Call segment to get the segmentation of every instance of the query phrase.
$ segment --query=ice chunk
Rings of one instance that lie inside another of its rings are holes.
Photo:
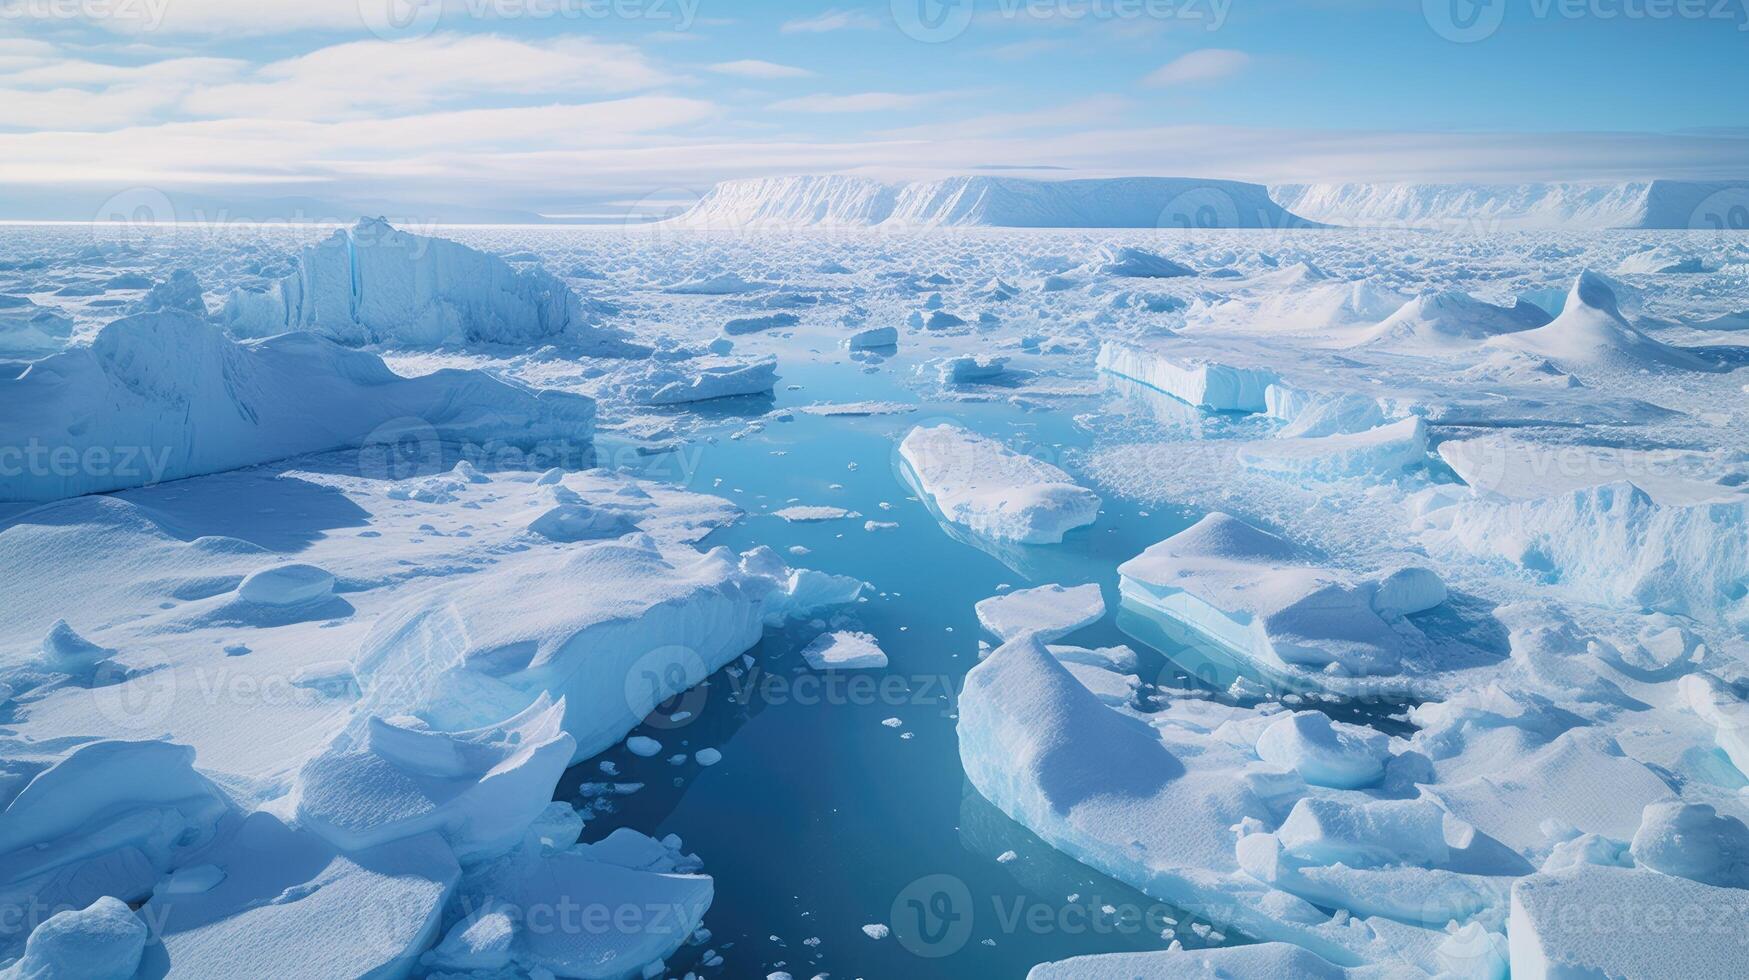
[[[1280,379],[1268,370],[1237,368],[1197,358],[1174,357],[1168,353],[1107,341],[1100,348],[1097,362],[1099,369],[1130,378],[1171,395],[1189,404],[1218,411],[1261,412],[1266,410],[1265,390]]]
[[[1385,761],[1390,757],[1388,737],[1362,726],[1332,721],[1320,711],[1300,711],[1286,715],[1274,722],[1259,736],[1256,747],[1259,757],[1268,762],[1297,770],[1312,785],[1349,789],[1370,785],[1383,778]]]
[[[1298,801],[1275,835],[1287,853],[1303,860],[1328,865],[1340,863],[1353,868],[1366,868],[1397,864],[1432,866],[1445,863],[1450,852],[1445,832],[1446,812],[1426,799],[1354,802],[1309,796]]]
[[[1441,442],[1437,453],[1465,483],[1474,489],[1514,500],[1536,500],[1614,483],[1632,483],[1660,505],[1677,506],[1746,499],[1742,489],[1719,482],[1728,462],[1718,454],[1666,449],[1644,450],[1589,444],[1544,444],[1505,434]]]
[[[661,752],[661,742],[646,736],[632,736],[626,740],[627,749],[635,755],[644,758],[652,758]]]
[[[1362,432],[1314,437],[1262,440],[1243,445],[1237,451],[1238,461],[1250,468],[1302,479],[1331,480],[1357,476],[1388,475],[1423,464],[1427,456],[1426,424],[1420,417],[1411,417]]]
[[[734,336],[755,333],[767,330],[797,326],[801,320],[795,314],[780,312],[759,316],[731,319],[724,324],[723,329],[724,334]]]
[[[186,269],[178,269],[173,272],[168,280],[156,283],[134,305],[131,312],[142,313],[172,310],[188,313],[203,318],[208,315],[203,288],[193,273]]]
[[[119,489],[226,470],[312,452],[367,446],[377,453],[408,438],[436,453],[443,441],[489,446],[533,446],[550,439],[586,440],[593,430],[593,401],[576,394],[532,391],[472,370],[444,370],[412,379],[396,375],[376,355],[348,350],[311,334],[296,333],[240,344],[227,338],[216,328],[185,313],[165,312],[123,318],[105,327],[91,344],[40,360],[16,378],[0,380],[0,444],[41,447],[44,464],[0,470],[0,500],[44,500]]]
[[[944,359],[937,365],[938,378],[945,384],[964,384],[984,382],[1001,377],[1006,371],[1007,357],[994,355],[963,355]]]
[[[1713,728],[1715,744],[1723,751],[1740,773],[1749,776],[1749,705],[1727,687],[1708,675],[1694,672],[1678,679],[1678,690],[1682,703],[1702,720]]]
[[[1677,248],[1661,245],[1634,252],[1623,259],[1614,270],[1617,275],[1639,274],[1644,275],[1699,274],[1715,271],[1717,265],[1704,257],[1686,253]]]
[[[1545,580],[1557,582],[1572,593],[1600,604],[1622,605],[1688,616],[1709,623],[1749,618],[1740,600],[1749,577],[1749,496],[1683,506],[1662,506],[1648,493],[1630,483],[1612,483],[1535,499],[1513,500],[1487,495],[1461,499],[1428,515],[1426,537],[1431,546],[1502,558]]]
[[[471,873],[460,894],[462,906],[504,913],[514,927],[508,949],[521,974],[590,978],[632,977],[649,965],[667,958],[696,932],[715,892],[711,877],[700,874],[697,858],[678,853],[679,838],[658,841],[622,827],[603,841],[550,852],[526,846]]]
[[[815,670],[845,670],[885,668],[889,660],[872,635],[860,632],[840,631],[821,635],[802,650],[802,655]]]
[[[775,357],[740,359],[713,356],[651,365],[643,384],[651,391],[645,400],[651,405],[676,405],[722,398],[772,393],[777,379],[777,362]]]
[[[439,970],[498,970],[510,965],[517,918],[521,911],[507,902],[493,901],[453,925],[441,941],[421,958],[421,965]]]
[[[26,296],[0,294],[0,358],[33,358],[56,352],[67,346],[73,327],[72,319],[51,308],[40,306]]]
[[[1104,246],[1097,261],[1096,271],[1107,276],[1142,278],[1168,278],[1194,275],[1194,271],[1186,266],[1145,250],[1133,247]]]
[[[1004,642],[1029,634],[1048,643],[1100,620],[1106,612],[1102,591],[1096,583],[1069,587],[1053,584],[1009,592],[979,601],[975,608],[980,624]]]
[[[815,505],[796,505],[775,510],[772,515],[792,523],[803,523],[835,520],[861,516],[855,512],[838,507]]]
[[[113,897],[104,896],[83,909],[60,911],[50,916],[32,931],[20,960],[0,972],[0,980],[54,980],[77,977],[83,980],[129,980],[138,969],[148,938],[148,928],[127,905]]]
[[[1664,801],[1647,806],[1631,844],[1632,857],[1640,865],[1658,871],[1721,887],[1749,889],[1749,827],[1735,817],[1718,814],[1711,805]]]
[[[516,269],[501,259],[445,239],[425,237],[394,229],[385,220],[367,218],[300,252],[297,273],[278,282],[267,293],[232,292],[223,314],[228,327],[239,336],[267,336],[291,330],[312,331],[349,345],[389,343],[419,346],[462,343],[520,344],[567,342],[593,354],[614,355],[641,352],[627,345],[617,331],[601,326],[575,293],[559,279],[541,268]]]
[[[1513,888],[1508,930],[1512,978],[1519,980],[1589,977],[1749,977],[1749,945],[1734,940],[1742,923],[1749,920],[1749,891],[1708,885],[1648,870],[1579,865],[1559,871],[1533,875],[1520,880]]]
[[[161,741],[98,741],[81,745],[30,777],[0,811],[0,893],[10,902],[33,901],[46,908],[83,907],[104,894],[132,901],[147,897],[158,879],[216,836],[222,820],[234,812],[229,797],[193,768],[194,749]],[[0,950],[13,937],[0,933]]]
[[[565,708],[542,697],[521,714],[486,729],[454,732],[431,731],[415,720],[368,718],[337,738],[324,752],[304,764],[296,779],[292,797],[299,823],[344,851],[353,852],[434,831],[442,835],[460,859],[469,860],[504,852],[518,843],[552,798],[552,788],[571,760],[575,743],[560,727]]]
[[[1370,936],[1334,925],[1310,906],[1236,874],[1232,827],[1244,822],[1271,819],[1271,807],[1246,772],[1247,755],[1202,733],[1177,737],[1166,726],[1153,729],[1104,705],[1031,635],[1000,646],[967,675],[958,724],[961,761],[972,785],[999,809],[1067,855],[1204,918],[1235,927],[1253,938],[1289,940],[1325,957],[1353,965],[1375,955]]]
[[[1075,484],[1068,474],[1042,460],[1016,453],[995,441],[950,424],[913,428],[901,442],[900,453],[919,487],[946,520],[992,539],[1028,544],[1061,542],[1064,532],[1096,521],[1100,500],[1095,494]]]
[[[1411,624],[1386,619],[1374,602],[1383,581],[1316,566],[1292,543],[1224,514],[1213,513],[1120,566],[1120,589],[1126,601],[1201,633],[1264,671],[1291,668],[1327,669],[1333,666],[1352,675],[1392,674],[1420,636]],[[1428,586],[1409,598],[1425,599],[1437,594]],[[1390,612],[1392,589],[1383,604]]]
[[[851,350],[862,350],[894,347],[898,341],[898,333],[896,328],[890,326],[868,328],[857,331],[845,339],[844,345]]]

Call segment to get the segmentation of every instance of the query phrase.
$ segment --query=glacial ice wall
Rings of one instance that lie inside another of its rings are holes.
[[[1476,231],[1547,228],[1586,229],[1713,229],[1738,227],[1732,220],[1749,202],[1749,181],[1698,182],[1660,179],[1611,183],[1430,184],[1426,183],[1324,183],[1271,185],[1267,192],[1280,206],[1313,221],[1344,226],[1471,227]]]
[[[896,184],[850,176],[789,176],[727,181],[718,184],[673,224],[701,228],[898,226],[902,227],[1227,228],[1284,228],[1313,226],[1273,202],[1264,186],[1236,181],[1167,177],[1130,177],[1050,181],[1020,178],[964,176]]]

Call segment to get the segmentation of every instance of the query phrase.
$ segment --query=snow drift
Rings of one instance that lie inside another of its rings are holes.
[[[671,224],[702,228],[899,226],[1121,228],[1274,228],[1315,227],[1276,204],[1262,185],[1234,181],[1159,177],[1137,177],[1045,181],[1032,179],[969,176],[896,184],[849,176],[787,176],[721,182]]]

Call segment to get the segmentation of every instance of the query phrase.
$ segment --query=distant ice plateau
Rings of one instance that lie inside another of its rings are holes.
[[[1738,229],[1749,205],[1749,180],[1698,181],[1655,179],[1600,183],[1320,183],[1264,185],[1233,180],[1186,177],[1117,177],[1051,180],[973,175],[894,183],[847,175],[800,175],[723,181],[668,225],[706,229],[840,227],[1009,227],[1020,228],[1301,229],[1328,226],[1491,230]]]

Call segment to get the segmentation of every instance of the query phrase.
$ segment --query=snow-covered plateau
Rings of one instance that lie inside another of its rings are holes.
[[[1053,183],[977,176],[895,185],[848,177],[729,182],[677,220],[638,228],[449,227],[418,236],[387,225],[140,229],[9,225],[0,256],[0,978],[1203,977],[1749,977],[1749,239],[1690,219],[1748,184],[1281,187],[1158,178]]]

